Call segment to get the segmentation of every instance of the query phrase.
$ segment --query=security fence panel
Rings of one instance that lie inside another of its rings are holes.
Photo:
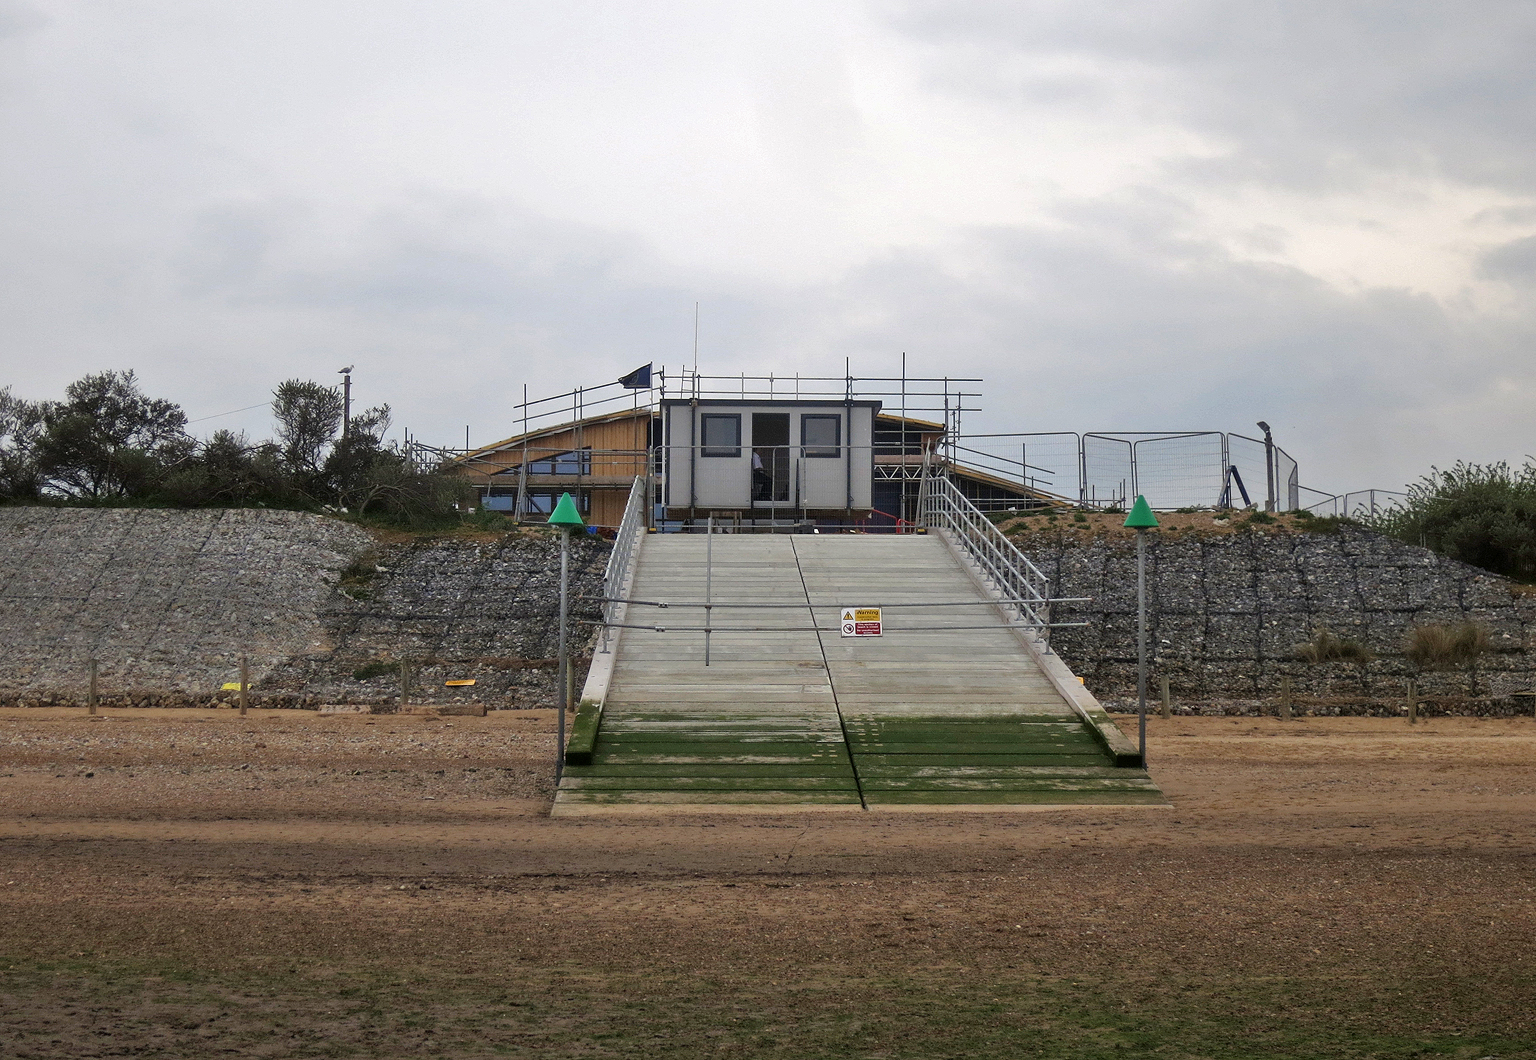
[[[1262,440],[1230,433],[1228,437],[1228,462],[1226,491],[1226,504],[1237,508],[1253,506],[1263,510],[1266,501],[1269,482],[1265,446]]]
[[[1082,503],[1092,507],[1106,508],[1126,506],[1134,488],[1134,467],[1132,442],[1126,438],[1097,434],[1084,434],[1082,444],[1082,457],[1084,492]]]
[[[1372,489],[1345,493],[1342,503],[1343,514],[1352,518],[1367,518],[1383,514],[1389,509],[1406,498],[1407,494],[1399,491]]]
[[[1081,475],[1081,444],[1079,435],[1075,432],[1030,433],[1011,440],[1018,443],[1018,455],[1025,468],[1027,485],[1031,488],[1075,503],[1081,499],[1083,490]]]
[[[1200,432],[1138,438],[1133,443],[1135,477],[1134,492],[1145,497],[1154,508],[1213,507],[1218,503],[1223,487],[1224,437],[1220,432]]]
[[[1274,447],[1277,511],[1287,512],[1297,510],[1300,506],[1300,493],[1298,467],[1297,462],[1281,449]]]

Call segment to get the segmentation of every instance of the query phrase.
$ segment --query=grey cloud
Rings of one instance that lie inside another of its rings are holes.
[[[32,5],[19,0],[0,0],[0,40],[24,35],[42,28],[49,22],[47,16]]]
[[[1528,237],[1504,244],[1485,253],[1479,261],[1480,270],[1483,275],[1495,279],[1527,283],[1536,281],[1536,237]]]
[[[1536,51],[1536,7],[1518,0],[1484,0],[1459,6],[1424,0],[1385,5],[1361,0],[1251,3],[1246,0],[1194,0],[1166,5],[1127,1],[1088,5],[1004,0],[915,0],[891,8],[894,22],[913,37],[935,47],[935,65],[949,86],[1022,102],[1078,102],[1086,106],[1129,93],[1149,117],[1175,120],[1240,145],[1241,152],[1193,170],[1215,179],[1263,179],[1311,188],[1350,183],[1364,166],[1444,173],[1469,182],[1528,190],[1536,173],[1531,137],[1536,123],[1536,80],[1530,77],[1530,58]],[[1083,74],[1031,73],[1031,63],[1060,55],[1092,60]]]

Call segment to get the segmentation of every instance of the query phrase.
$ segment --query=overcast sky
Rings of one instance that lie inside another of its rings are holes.
[[[1520,461],[1532,451],[1536,376],[1536,6],[1528,2],[1179,2],[782,0],[778,3],[401,0],[0,0],[1,385],[43,399],[88,370],[136,368],[147,388],[201,418],[259,402],[288,376],[334,381],[336,368],[355,363],[358,400],[392,404],[396,426],[445,445],[508,435],[524,383],[535,395],[608,381],[648,360],[677,365],[692,359],[694,303],[701,303],[701,370],[827,373],[892,374],[905,350],[912,373],[984,375],[986,411],[967,421],[974,430],[1222,429],[1248,432],[1266,418],[1315,488],[1392,487],[1457,459]],[[196,423],[270,432],[261,410]]]

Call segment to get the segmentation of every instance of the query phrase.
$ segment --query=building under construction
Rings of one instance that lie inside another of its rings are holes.
[[[563,493],[569,492],[589,524],[618,526],[636,476],[651,480],[651,525],[683,527],[706,520],[751,526],[832,526],[889,532],[915,519],[922,475],[944,469],[965,495],[989,508],[1059,504],[1066,500],[1018,479],[958,461],[956,446],[962,414],[975,410],[975,379],[887,377],[709,376],[685,370],[670,378],[649,366],[619,381],[520,404],[514,410],[520,431],[502,441],[454,455],[454,464],[476,484],[482,506],[520,520],[543,520]]]

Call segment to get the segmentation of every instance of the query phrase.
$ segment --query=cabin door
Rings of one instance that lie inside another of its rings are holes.
[[[752,465],[752,502],[754,507],[783,505],[790,503],[792,482],[792,465],[789,441],[789,413],[753,413],[751,431]]]

